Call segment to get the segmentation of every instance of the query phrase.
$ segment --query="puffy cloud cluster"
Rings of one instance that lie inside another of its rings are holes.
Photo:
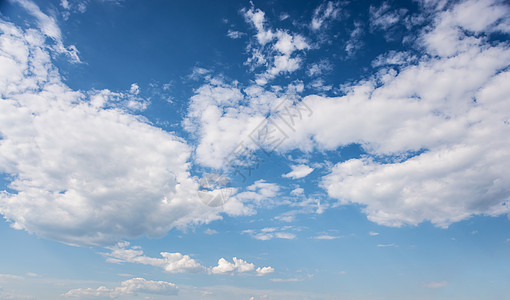
[[[88,297],[103,297],[116,298],[128,295],[137,295],[137,293],[164,295],[168,296],[170,295],[178,295],[178,288],[175,284],[168,282],[147,280],[143,278],[134,278],[121,282],[121,286],[113,288],[109,288],[102,286],[96,289],[92,288],[79,288],[70,290],[66,293],[62,295],[66,297],[75,297],[79,298]]]
[[[195,273],[203,271],[204,267],[202,266],[188,255],[184,255],[180,253],[161,252],[160,255],[164,258],[154,258],[145,256],[142,249],[138,246],[128,247],[131,245],[127,242],[120,242],[115,246],[109,248],[112,252],[103,254],[107,257],[107,262],[118,263],[135,263],[149,265],[162,268],[165,272],[174,273]]]
[[[223,258],[220,258],[217,266],[206,268],[188,255],[184,255],[180,253],[174,253],[162,252],[160,253],[163,258],[155,258],[146,256],[140,246],[132,246],[127,242],[119,242],[116,246],[108,248],[111,252],[107,253],[103,253],[109,263],[134,263],[154,266],[162,268],[165,272],[174,273],[195,273],[207,271],[211,274],[232,274],[250,272],[255,270],[256,276],[262,276],[274,272],[274,268],[270,267],[261,267],[255,268],[255,265],[234,257],[232,263]]]
[[[256,82],[260,85],[264,85],[279,75],[292,73],[301,67],[302,59],[297,55],[292,55],[297,51],[309,50],[310,46],[305,37],[299,34],[294,34],[282,29],[274,30],[268,27],[265,18],[265,13],[259,9],[255,9],[253,6],[249,9],[243,9],[242,12],[247,22],[251,24],[257,31],[256,36],[257,43],[249,44],[248,49],[253,55],[246,61],[253,68],[260,66],[266,67],[266,71],[257,75]]]
[[[342,86],[344,96],[334,98],[310,95],[294,105],[305,104],[313,113],[303,122],[296,121],[287,133],[288,137],[277,147],[280,152],[297,149],[307,152],[316,150],[335,150],[351,144],[360,144],[367,153],[365,157],[340,163],[331,168],[331,173],[323,178],[322,185],[339,204],[360,203],[369,219],[380,224],[395,226],[430,221],[439,226],[446,226],[474,215],[500,215],[509,212],[510,178],[506,171],[510,166],[509,140],[505,137],[510,136],[509,91],[507,82],[510,78],[510,44],[493,38],[492,33],[509,34],[509,8],[497,1],[467,1],[453,4],[436,12],[428,8],[425,17],[430,18],[429,25],[418,31],[419,37],[415,39],[414,50],[426,50],[420,56],[409,51],[390,51],[377,57],[373,63],[376,73],[358,82]],[[221,166],[221,155],[226,155],[272,110],[259,107],[263,100],[278,99],[278,92],[249,87],[244,89],[236,85],[215,85],[208,83],[198,90],[190,107],[189,116],[198,115],[197,111],[211,111],[215,114],[202,114],[202,121],[193,131],[199,133],[199,161],[210,166]],[[233,99],[238,105],[214,104],[216,99]],[[384,7],[372,13],[390,13],[389,7]],[[477,21],[468,21],[475,10],[478,15]],[[232,97],[220,97],[227,87]]]

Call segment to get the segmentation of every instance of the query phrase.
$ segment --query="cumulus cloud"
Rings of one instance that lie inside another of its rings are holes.
[[[308,167],[310,166],[302,164],[300,165],[292,165],[290,166],[292,170],[291,172],[282,175],[282,177],[296,179],[302,178],[308,176],[312,171],[313,173],[314,168]]]
[[[133,278],[128,280],[121,282],[121,286],[113,288],[108,288],[104,286],[101,286],[96,289],[92,288],[81,288],[69,290],[62,296],[79,298],[86,297],[103,297],[116,298],[128,295],[137,295],[137,293],[162,295],[169,296],[178,294],[178,288],[175,284],[168,282],[147,280],[143,278]]]
[[[130,247],[129,242],[120,242],[116,246],[109,248],[110,253],[104,253],[108,262],[117,263],[135,263],[149,265],[162,268],[165,272],[172,273],[196,273],[205,270],[205,268],[189,256],[178,253],[161,252],[160,255],[164,258],[154,258],[145,256],[142,249],[138,246]]]
[[[378,68],[377,73],[360,81],[342,87],[345,96],[334,98],[310,95],[300,101],[314,113],[303,122],[296,122],[278,147],[280,153],[296,149],[307,152],[315,150],[333,150],[352,144],[358,144],[365,150],[366,156],[339,163],[331,168],[331,173],[323,178],[322,185],[331,197],[338,200],[338,205],[361,204],[369,219],[377,223],[390,226],[415,225],[426,220],[443,227],[475,215],[496,216],[510,212],[508,201],[510,194],[508,168],[510,143],[505,137],[509,135],[508,97],[510,93],[505,82],[509,80],[510,48],[507,42],[489,42],[489,36],[495,32],[507,33],[508,14],[501,14],[509,8],[496,1],[465,1],[430,15],[430,25],[421,31],[414,46],[427,52],[419,56],[408,51],[389,51],[376,58],[373,64]],[[201,137],[197,153],[199,162],[220,168],[222,160],[243,138],[248,136],[271,110],[261,103],[275,103],[279,94],[254,87],[244,89],[232,84],[209,84],[200,88],[194,97],[189,116],[201,116],[202,121],[194,122],[195,130]],[[379,20],[388,26],[394,23],[390,7],[384,3],[382,7],[372,9],[374,16],[391,14]],[[480,20],[472,24],[464,20],[475,10],[480,12]]]
[[[232,263],[224,259],[225,258],[220,258],[218,261],[218,265],[214,267],[211,268],[211,273],[216,274],[233,274],[234,272],[241,273],[250,271],[254,270],[255,267],[253,263],[248,263],[244,260],[233,257],[233,261]]]
[[[115,263],[133,263],[147,265],[162,268],[165,272],[172,273],[197,273],[207,271],[211,274],[236,274],[255,271],[258,277],[274,272],[274,268],[270,267],[259,267],[255,269],[255,265],[234,257],[232,263],[223,258],[220,258],[217,266],[206,268],[188,255],[184,255],[180,253],[160,252],[161,258],[157,258],[146,256],[140,246],[130,246],[130,242],[121,242],[113,247],[109,247],[110,252],[106,253],[102,253],[108,262]]]
[[[218,212],[200,204],[196,196],[197,184],[190,176],[188,162],[191,150],[183,140],[150,124],[141,117],[131,114],[130,110],[143,109],[144,100],[140,100],[139,87],[135,84],[126,92],[113,92],[108,90],[84,92],[73,91],[64,84],[51,59],[52,49],[47,47],[45,35],[60,38],[59,31],[51,26],[42,24],[43,31],[31,29],[24,31],[10,23],[0,21],[0,61],[2,65],[0,72],[0,172],[8,175],[8,190],[0,192],[0,213],[17,229],[24,229],[43,237],[77,245],[97,245],[112,244],[123,238],[130,238],[146,235],[155,237],[164,235],[169,229],[219,219]],[[29,11],[40,18],[38,9],[32,2],[22,1]]]
[[[256,270],[257,276],[262,276],[273,273],[274,272],[274,268],[270,267],[258,267]]]

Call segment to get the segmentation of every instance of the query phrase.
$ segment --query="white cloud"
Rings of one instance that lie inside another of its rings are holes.
[[[499,32],[510,32],[510,20],[508,16],[510,13],[510,8],[506,5],[497,1],[485,0],[487,1],[464,1],[443,12],[435,19],[433,28],[426,33],[422,38],[423,43],[431,54],[446,56],[456,55],[460,52],[467,51],[471,48],[481,45],[483,41],[481,34],[486,33]],[[464,31],[472,32],[475,35],[466,35]]]
[[[386,31],[391,27],[400,22],[400,21],[407,12],[407,9],[392,10],[390,6],[387,2],[383,2],[379,7],[370,6],[370,24],[372,28],[384,31]]]
[[[333,236],[325,234],[326,235],[321,235],[313,237],[313,239],[324,240],[331,240],[341,238],[338,236]]]
[[[208,228],[203,232],[208,235],[213,235],[218,234],[218,231],[217,231],[213,229]]]
[[[406,65],[417,60],[416,56],[409,54],[411,53],[405,52],[401,52],[392,50],[388,52],[380,55],[376,57],[377,58],[372,61],[372,66],[374,67],[378,67],[392,65]]]
[[[153,281],[142,278],[133,278],[128,280],[121,282],[121,286],[113,288],[109,288],[102,286],[96,289],[90,288],[83,288],[73,289],[64,294],[65,297],[76,297],[80,298],[85,297],[106,297],[115,298],[128,295],[136,295],[137,293],[141,293],[161,295],[178,295],[178,287],[173,283],[162,281]]]
[[[267,227],[257,230],[249,229],[242,232],[244,234],[248,234],[253,238],[259,240],[269,240],[277,238],[278,239],[295,239],[296,235],[288,231],[293,230],[298,230],[291,226],[284,226],[282,227]]]
[[[274,268],[270,267],[258,267],[256,270],[257,276],[264,276],[270,274],[274,272]]]
[[[369,234],[371,236],[376,236],[380,234],[381,233],[370,231]]]
[[[314,30],[318,30],[322,27],[326,27],[326,22],[330,20],[334,20],[338,15],[340,11],[339,2],[334,2],[330,1],[322,4],[315,9],[312,20],[309,26]]]
[[[272,280],[270,281],[277,282],[299,282],[304,280],[300,278],[273,278],[269,280]]]
[[[294,196],[299,196],[304,195],[304,189],[299,187],[298,187],[294,189],[289,193]]]
[[[107,257],[107,262],[118,263],[136,263],[154,266],[162,268],[165,272],[172,273],[197,273],[205,270],[205,268],[189,256],[178,253],[161,252],[160,255],[164,258],[155,258],[144,256],[142,248],[135,246],[129,248],[129,242],[122,242],[113,247],[108,248],[112,252],[102,254]]]
[[[227,35],[230,38],[234,39],[238,39],[245,35],[245,33],[237,31],[230,29],[229,28]]]
[[[255,9],[253,6],[249,9],[244,9],[240,11],[244,16],[246,21],[251,24],[255,28],[257,32],[255,36],[258,43],[250,43],[246,49],[253,55],[245,62],[254,69],[261,66],[265,66],[267,71],[257,74],[256,83],[261,86],[266,84],[271,80],[280,75],[292,73],[301,67],[302,59],[294,53],[298,51],[302,52],[311,48],[306,38],[299,34],[291,33],[285,30],[280,29],[272,30],[267,24],[264,12],[259,9]]]
[[[311,77],[321,75],[328,71],[332,70],[333,68],[332,64],[327,59],[323,59],[318,62],[319,63],[314,63],[308,66],[307,75]]]
[[[149,124],[143,118],[129,113],[130,109],[137,109],[138,87],[134,84],[129,92],[118,93],[107,90],[100,91],[78,92],[69,89],[62,81],[57,69],[53,65],[42,32],[32,29],[24,31],[10,23],[1,21],[0,50],[0,93],[3,99],[0,103],[0,172],[10,175],[9,191],[0,191],[0,213],[17,229],[23,229],[43,237],[77,245],[97,245],[112,244],[123,238],[132,238],[144,235],[161,236],[174,227],[184,227],[188,224],[207,222],[220,218],[218,212],[200,203],[195,193],[198,186],[190,176],[188,169],[190,149],[182,139]]]
[[[252,271],[255,269],[255,265],[252,263],[248,263],[244,260],[233,257],[233,261],[232,263],[224,259],[225,258],[220,258],[218,261],[218,265],[210,269],[211,273],[216,274],[225,274],[242,273]]]
[[[29,14],[36,18],[38,27],[44,35],[52,39],[56,44],[52,47],[56,52],[67,55],[70,61],[76,63],[81,63],[80,59],[78,55],[78,51],[74,45],[70,45],[70,46],[66,48],[63,43],[62,38],[62,34],[60,29],[55,19],[43,13],[37,5],[33,2],[29,0],[12,0],[22,6]]]
[[[394,247],[398,247],[398,245],[392,243],[390,244],[377,244],[377,247],[385,248],[390,247],[390,248]]]
[[[111,252],[107,253],[101,253],[106,257],[106,261],[113,263],[133,263],[153,266],[158,267],[169,273],[197,273],[207,271],[211,274],[236,274],[256,271],[257,276],[262,276],[274,272],[273,267],[259,267],[255,270],[255,265],[234,257],[232,263],[223,258],[220,258],[217,266],[206,268],[188,255],[184,255],[180,253],[160,252],[161,258],[155,258],[144,255],[143,250],[138,246],[130,246],[130,242],[119,242],[116,246],[108,248]]]
[[[359,22],[354,22],[354,27],[351,31],[349,36],[349,40],[346,42],[345,49],[346,54],[347,53],[348,57],[350,57],[354,56],[357,51],[362,48],[363,44],[362,37],[364,33],[363,27],[361,23]]]
[[[310,174],[315,169],[303,164],[299,165],[292,165],[290,166],[292,170],[292,171],[286,174],[283,174],[282,177],[296,179],[303,178]]]

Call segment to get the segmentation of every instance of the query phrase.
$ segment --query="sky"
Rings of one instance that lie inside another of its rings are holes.
[[[510,27],[510,4],[501,0],[327,1],[257,1],[0,0],[0,299],[346,299],[351,300],[402,299],[510,299]]]

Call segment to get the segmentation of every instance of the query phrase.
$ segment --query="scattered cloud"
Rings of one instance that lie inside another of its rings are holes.
[[[203,232],[208,235],[213,235],[218,234],[218,231],[217,231],[213,229],[208,228]]]
[[[142,278],[133,278],[128,280],[121,282],[121,286],[113,288],[109,288],[102,286],[96,289],[92,288],[83,288],[73,289],[62,295],[66,297],[75,297],[79,298],[86,297],[106,297],[115,298],[128,295],[136,295],[137,293],[163,295],[178,295],[178,287],[173,283],[162,281],[153,281]]]
[[[271,278],[270,280],[274,282],[299,282],[304,280],[300,278],[299,278]]]
[[[322,4],[315,9],[312,20],[311,21],[310,26],[312,30],[318,30],[322,27],[326,27],[328,21],[336,19],[339,15],[340,10],[339,3],[331,1]]]
[[[130,247],[129,242],[122,242],[113,247],[108,248],[112,252],[103,254],[108,262],[115,263],[136,263],[154,266],[162,268],[165,272],[172,273],[197,273],[205,270],[205,268],[189,256],[178,253],[161,252],[160,254],[163,258],[154,258],[145,256],[142,249],[137,246]]]
[[[300,165],[292,165],[290,166],[292,170],[292,171],[286,174],[283,174],[282,177],[287,178],[297,179],[306,177],[307,176],[312,172],[313,172],[314,168],[312,168],[306,165],[302,164]]]
[[[322,235],[314,236],[313,239],[324,240],[331,240],[340,238],[340,236],[334,236],[326,234]]]
[[[376,236],[380,234],[381,233],[370,231],[369,234],[371,236]]]
[[[281,239],[295,239],[296,235],[288,231],[293,231],[298,230],[291,226],[284,226],[282,227],[266,227],[259,230],[253,230],[251,229],[242,231],[243,234],[248,234],[253,238],[258,240],[262,240]]]
[[[390,244],[378,244],[377,247],[383,247],[381,248],[392,247],[398,247],[398,245],[392,243]]]
[[[255,271],[258,276],[266,275],[275,271],[272,267],[259,267],[255,269],[255,265],[234,257],[232,263],[223,258],[220,258],[217,266],[206,268],[188,255],[184,255],[180,253],[160,252],[161,258],[155,258],[144,255],[143,250],[138,246],[130,246],[130,242],[120,242],[116,246],[108,248],[109,253],[101,253],[106,257],[106,261],[112,263],[133,263],[147,265],[162,268],[165,272],[172,273],[196,273],[208,271],[211,274],[234,274]]]
[[[245,35],[247,34],[242,32],[241,32],[230,29],[229,28],[227,35],[229,38],[234,39],[238,39],[244,36]]]

